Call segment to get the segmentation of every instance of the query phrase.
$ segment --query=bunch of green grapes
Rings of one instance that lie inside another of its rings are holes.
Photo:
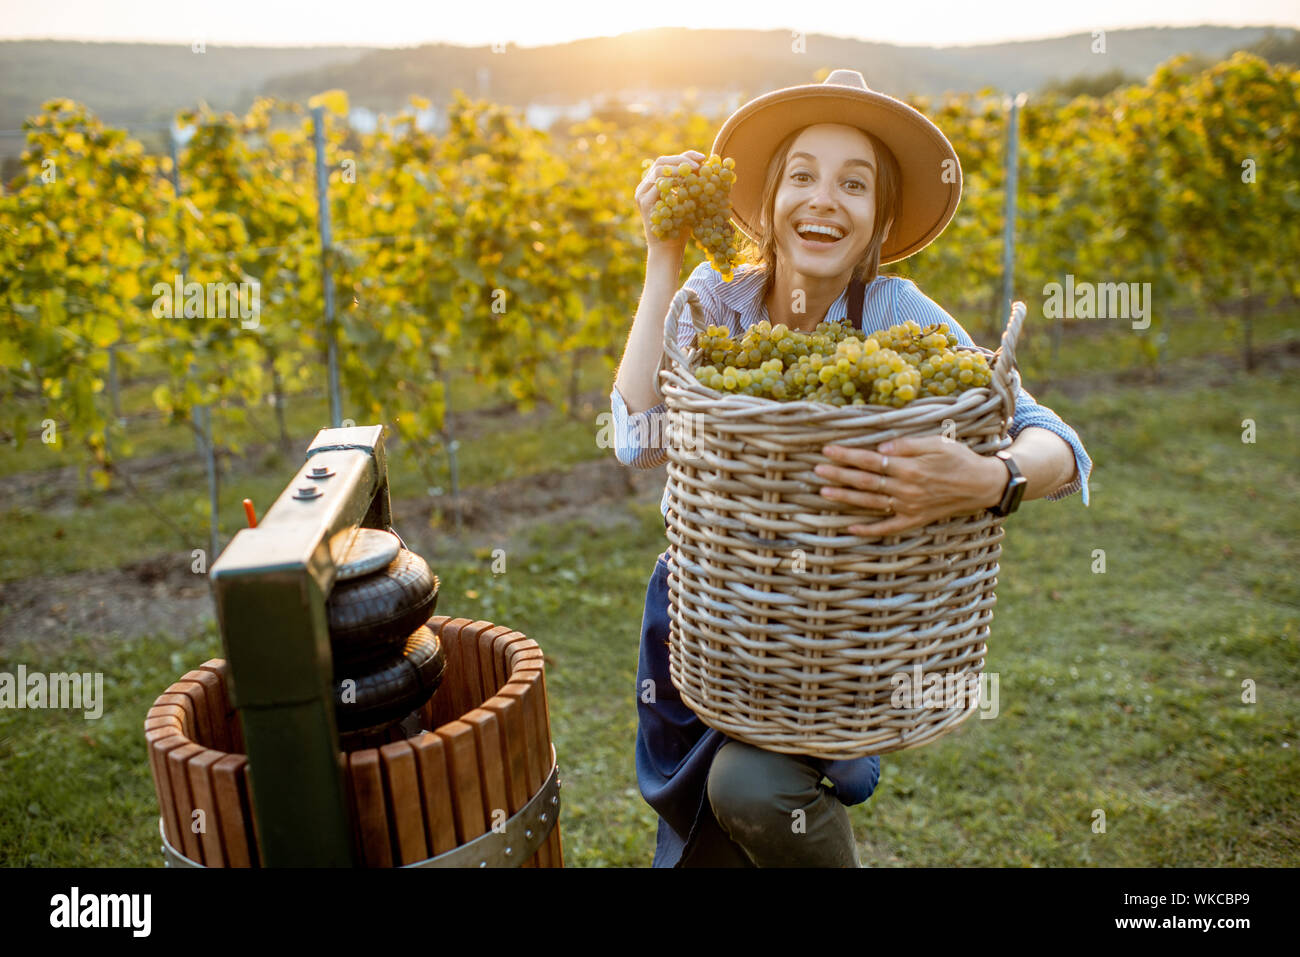
[[[809,334],[764,321],[749,328],[738,341],[721,327],[711,326],[696,338],[706,364],[695,374],[699,382],[716,390],[786,401],[809,400],[836,405],[876,405],[901,407],[919,397],[948,395],[989,384],[992,375],[984,354],[953,351],[959,340],[943,323],[924,327],[909,321],[870,336],[841,322],[822,322]]]
[[[659,191],[659,198],[651,213],[651,229],[657,239],[666,239],[678,233],[685,226],[689,226],[696,242],[703,250],[712,266],[729,282],[741,258],[739,234],[730,221],[730,189],[735,180],[734,160],[713,154],[697,170],[684,161],[669,175],[659,177],[656,184]]]

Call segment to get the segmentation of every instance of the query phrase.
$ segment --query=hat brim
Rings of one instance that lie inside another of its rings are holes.
[[[825,83],[791,87],[765,94],[742,106],[727,119],[716,138],[711,152],[734,159],[736,176],[730,195],[735,224],[755,242],[760,241],[761,196],[768,163],[777,146],[791,132],[813,124],[832,123],[852,126],[874,134],[893,152],[902,173],[900,208],[881,251],[881,263],[893,262],[914,254],[938,237],[956,212],[961,193],[962,179],[959,157],[942,131],[917,110],[892,97],[871,91]]]

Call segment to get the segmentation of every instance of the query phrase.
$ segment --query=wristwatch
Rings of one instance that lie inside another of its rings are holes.
[[[1016,511],[1023,497],[1025,488],[1028,480],[1022,474],[1008,451],[1002,450],[994,454],[1003,461],[1009,472],[1008,482],[1004,489],[1000,502],[995,506],[990,507],[989,511],[995,516],[1004,517]]]

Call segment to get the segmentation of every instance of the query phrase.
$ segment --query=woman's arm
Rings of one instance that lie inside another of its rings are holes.
[[[677,290],[684,253],[664,250],[652,247],[648,253],[645,284],[615,381],[615,387],[624,400],[628,414],[634,414],[652,408],[662,401],[656,374],[663,352],[664,326],[670,304]]]
[[[652,213],[659,198],[657,179],[663,172],[684,164],[697,169],[706,155],[697,151],[687,151],[682,154],[658,157],[647,170],[633,195],[642,218],[647,250],[646,277],[641,298],[615,381],[615,388],[624,401],[628,413],[633,415],[656,406],[661,400],[656,375],[663,350],[664,327],[669,307],[677,289],[688,238],[685,225],[673,236],[662,239],[655,237],[651,222]]]
[[[821,488],[823,497],[865,509],[889,512],[889,518],[848,527],[851,534],[874,536],[895,534],[956,515],[974,513],[998,504],[1010,474],[1000,458],[976,454],[966,445],[938,435],[897,439],[880,445],[876,451],[828,445],[823,451],[836,465],[818,465],[815,473],[836,484]],[[1075,469],[1074,452],[1061,437],[1043,428],[1026,427],[1008,448],[1027,481],[1024,499],[1047,497],[1071,480]]]

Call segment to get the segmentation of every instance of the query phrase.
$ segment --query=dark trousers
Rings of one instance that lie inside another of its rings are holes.
[[[860,867],[848,811],[821,781],[822,772],[811,764],[812,759],[766,751],[730,738],[718,751],[709,770],[707,793],[708,812],[701,823],[701,831],[678,866],[688,867]]]

